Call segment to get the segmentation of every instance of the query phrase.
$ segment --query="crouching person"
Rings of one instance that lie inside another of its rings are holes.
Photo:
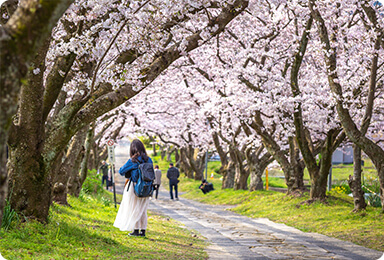
[[[213,185],[212,183],[209,183],[204,179],[199,187],[202,191],[205,194],[212,190],[214,190]]]

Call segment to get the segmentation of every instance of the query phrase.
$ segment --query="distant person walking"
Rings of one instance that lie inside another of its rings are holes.
[[[106,189],[108,190],[109,183],[108,182],[108,176],[109,178],[108,173],[109,167],[107,166],[109,166],[103,159],[102,164],[99,169],[99,170],[102,174],[102,184],[103,186],[105,181],[106,185]]]
[[[155,192],[155,196],[156,200],[158,198],[158,194],[159,188],[161,184],[161,177],[162,175],[161,170],[160,170],[158,165],[156,165],[155,168],[155,177],[154,186]]]
[[[138,168],[139,164],[145,162],[152,163],[151,158],[147,154],[143,144],[140,140],[136,139],[132,141],[130,148],[130,158],[124,166],[120,168],[119,173],[127,178],[126,185],[123,192],[123,196],[114,224],[114,226],[118,228],[122,231],[134,231],[128,235],[132,236],[145,236],[147,225],[147,210],[149,202],[149,197],[137,197],[134,192],[134,183],[137,183],[139,176],[139,172]],[[127,185],[130,185],[128,192],[127,190]],[[127,179],[131,179],[130,184]]]
[[[170,197],[172,201],[174,199],[173,192],[173,187],[175,191],[175,199],[178,200],[178,184],[179,180],[178,179],[180,174],[178,169],[172,165],[174,164],[170,162],[169,167],[169,168],[167,172],[167,178],[169,179],[169,183]]]

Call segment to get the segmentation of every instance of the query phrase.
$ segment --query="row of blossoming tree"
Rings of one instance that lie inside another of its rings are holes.
[[[320,4],[289,1],[272,3],[251,1],[245,13],[238,17],[219,35],[213,38],[203,46],[180,59],[152,83],[152,88],[144,91],[144,95],[135,97],[126,111],[133,113],[135,127],[127,128],[158,136],[161,141],[181,148],[181,163],[188,176],[201,180],[206,152],[210,143],[219,154],[222,162],[223,188],[247,189],[247,179],[251,175],[250,191],[260,186],[262,172],[272,160],[276,160],[283,170],[288,188],[288,193],[303,189],[303,169],[307,167],[311,180],[310,199],[325,199],[327,179],[332,162],[332,153],[343,143],[353,143],[354,150],[355,170],[349,181],[355,200],[355,211],[366,207],[361,186],[361,148],[371,158],[378,172],[382,197],[383,191],[382,169],[383,159],[382,141],[384,129],[382,67],[379,57],[382,51],[381,38],[382,6],[363,2],[356,6],[354,1],[341,3],[325,2]]]
[[[138,131],[158,138],[161,142],[178,148],[181,165],[189,177],[201,179],[207,149],[214,147],[222,161],[223,188],[247,189],[247,179],[251,176],[250,190],[260,187],[261,175],[269,163],[276,160],[283,170],[289,193],[303,189],[303,168],[307,167],[311,180],[310,199],[324,199],[333,150],[344,142],[353,142],[356,158],[361,158],[361,150],[370,157],[378,172],[382,197],[384,192],[384,153],[380,140],[383,134],[384,111],[382,47],[383,20],[382,7],[369,1],[345,1],[252,0],[126,1],[97,0],[57,1],[9,0],[2,6],[1,37],[1,157],[0,206],[1,212],[7,197],[14,209],[28,217],[46,221],[52,200],[65,204],[67,193],[78,194],[89,167],[94,167],[98,159],[105,156],[104,141]],[[351,181],[355,195],[355,209],[365,208],[358,166]]]

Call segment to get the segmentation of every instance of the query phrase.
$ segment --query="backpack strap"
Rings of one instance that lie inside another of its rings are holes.
[[[131,182],[131,178],[130,178],[127,189],[127,193],[129,190],[129,189]]]

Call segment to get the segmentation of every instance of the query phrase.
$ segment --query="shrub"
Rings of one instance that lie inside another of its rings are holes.
[[[17,221],[17,222],[19,221],[19,217],[18,215],[11,207],[9,200],[6,200],[6,204],[3,210],[3,215],[1,228],[5,230],[6,231],[11,227],[12,223],[12,222]]]
[[[369,177],[365,178],[363,188],[364,192],[369,193],[378,193],[380,192],[380,188],[378,179],[371,176],[367,176]]]
[[[103,204],[105,207],[109,207],[111,204],[112,203],[110,199],[105,197],[102,197],[101,200]]]
[[[85,193],[91,193],[98,194],[103,191],[103,189],[100,178],[96,173],[96,170],[89,170],[88,173],[87,177],[82,186],[82,191]]]
[[[367,199],[368,201],[368,205],[372,206],[373,207],[381,207],[381,201],[380,197],[376,194],[370,194]]]

